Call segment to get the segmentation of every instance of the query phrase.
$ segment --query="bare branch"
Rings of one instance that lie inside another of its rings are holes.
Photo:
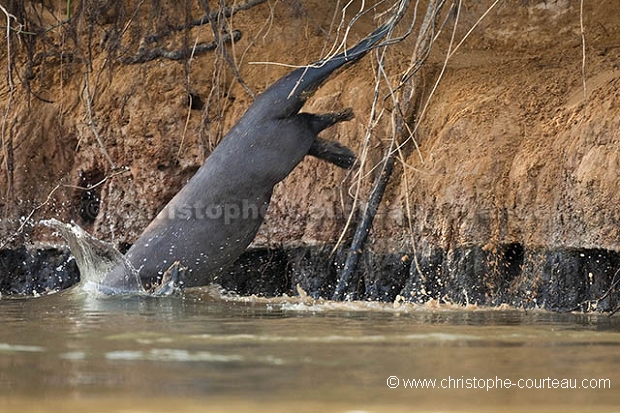
[[[1,137],[0,142],[2,149],[2,153],[4,161],[4,168],[7,174],[7,179],[8,183],[7,188],[7,198],[12,199],[13,183],[13,146],[12,137],[7,137],[7,130],[8,118],[13,100],[14,96],[15,87],[13,79],[12,67],[11,44],[11,19],[17,21],[17,18],[11,14],[0,4],[0,8],[6,16],[6,31],[7,53],[7,71],[9,91],[9,96],[3,118],[1,129]]]
[[[195,54],[203,53],[214,50],[219,46],[216,40],[215,42],[197,44],[195,47],[171,51],[161,48],[147,50],[143,48],[138,51],[138,53],[132,56],[119,58],[119,62],[126,64],[139,64],[154,60],[159,58],[163,58],[171,60],[179,60],[186,59]],[[224,42],[237,41],[241,39],[241,32],[235,29],[232,33],[228,33],[221,37],[221,41]]]
[[[211,18],[210,21],[215,40],[214,43],[217,43],[220,52],[228,64],[234,75],[239,84],[241,85],[248,95],[254,99],[255,95],[244,80],[242,78],[235,63],[230,55],[227,50],[223,47],[224,39],[220,35],[220,30],[217,23],[220,19]],[[210,10],[207,0],[201,0],[202,5],[208,15],[212,15],[213,14]],[[221,7],[219,11],[223,10]],[[222,18],[226,18],[223,15]]]
[[[98,129],[93,113],[92,104],[93,98],[91,93],[89,77],[89,73],[87,70],[85,73],[85,95],[86,110],[88,118],[88,124],[92,130],[93,134],[99,145],[107,161],[109,162],[112,169],[113,170],[117,169],[115,164],[106,149],[105,144],[102,139],[98,131]]]
[[[266,2],[268,0],[247,0],[234,5],[213,11],[208,11],[201,17],[186,24],[179,25],[168,31],[166,31],[145,37],[145,42],[150,43],[154,43],[167,36],[173,31],[181,31],[186,30],[209,23],[217,21],[217,19],[221,17],[226,18],[230,17],[239,12],[250,9],[252,7]]]

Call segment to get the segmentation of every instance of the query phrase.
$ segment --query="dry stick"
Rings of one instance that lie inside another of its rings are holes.
[[[435,25],[440,13],[447,0],[441,0],[436,6],[437,10],[431,11],[434,15],[432,19],[430,17],[431,9],[427,10],[427,16],[422,23],[412,59],[415,63],[411,65],[408,70],[409,75],[404,76],[407,80],[403,80],[401,85],[398,86],[399,91],[404,86],[402,93],[408,105],[413,99],[415,91],[414,86],[414,76],[420,70],[430,54],[433,45],[447,21],[448,17],[444,20],[437,32],[435,32]],[[413,229],[413,221],[410,202],[409,191],[409,185],[407,174],[403,173],[406,194],[405,198],[405,202],[410,239],[413,256],[413,264],[417,272],[423,276],[423,273],[418,259],[416,242]],[[404,119],[408,109],[400,113],[400,120],[404,130],[406,129],[410,138],[404,139],[413,141],[421,163],[424,162],[418,143],[414,136],[414,133]],[[403,143],[396,148],[394,156],[398,155],[404,170],[407,165],[402,150]],[[420,119],[416,119],[416,130],[420,122]]]
[[[374,96],[371,108],[370,119],[363,143],[358,171],[363,171],[367,159],[371,136],[375,126],[377,125],[383,114],[383,109],[377,116],[377,105],[379,98],[380,79],[375,82]],[[353,199],[353,204],[344,226],[336,243],[331,252],[331,255],[335,254],[343,241],[352,222],[356,211],[363,179],[374,172],[378,165],[374,165],[366,175],[359,172],[355,174],[355,194],[350,194]],[[363,12],[363,7],[348,25],[343,39],[338,47],[338,40],[335,41],[328,56],[322,59],[323,63],[327,61],[332,57],[345,45],[348,34],[353,22],[359,18]],[[404,0],[394,5],[396,8],[391,18],[392,22],[392,29],[397,24],[409,7],[410,0]],[[339,33],[344,25],[345,14],[346,8],[352,3],[349,1],[342,10],[343,16],[336,33]],[[416,1],[414,8],[414,21],[417,14],[418,1]],[[344,202],[342,202],[342,209],[345,210]],[[386,45],[391,42],[387,41],[382,44]]]
[[[597,305],[603,300],[609,296],[620,283],[620,278],[617,278],[620,273],[620,267],[614,274],[611,280],[609,287],[604,294],[594,301]],[[578,309],[582,306],[593,301],[583,301],[574,309]],[[620,311],[620,305],[615,308],[615,309],[611,311],[610,316]]]
[[[369,198],[367,206],[357,227],[350,247],[348,251],[343,271],[340,275],[336,289],[332,297],[332,300],[355,299],[355,291],[349,291],[349,287],[352,283],[354,274],[366,240],[371,228],[380,203],[393,171],[395,156],[387,156],[383,162],[382,169],[375,181]]]
[[[585,30],[583,16],[584,2],[585,1],[581,0],[580,5],[580,31],[581,35],[582,55],[582,63],[581,70],[582,78],[583,96],[584,104],[583,119],[585,119],[587,112],[587,96],[586,73],[586,49]]]
[[[361,219],[358,223],[351,245],[348,249],[344,267],[339,277],[337,285],[332,297],[333,300],[351,299],[355,299],[355,291],[350,288],[355,283],[354,276],[363,248],[364,244],[372,226],[376,213],[392,173],[394,165],[394,156],[386,156],[383,160],[380,171],[376,178]],[[402,17],[408,6],[408,2],[400,2],[399,6],[392,19],[392,29]],[[372,120],[375,115],[376,102],[378,97],[380,79],[376,81],[375,94],[375,99],[373,105]],[[385,57],[385,48],[379,64],[379,73],[384,73],[383,64]],[[393,134],[389,149],[387,153],[390,154],[395,142],[396,134]],[[357,190],[359,191],[360,183],[358,182]]]
[[[353,282],[353,276],[361,255],[364,242],[372,224],[372,218],[376,213],[377,206],[372,205],[372,196],[376,194],[379,186],[376,181],[362,219],[358,224],[354,237],[348,250],[344,267],[339,277],[337,285],[332,297],[333,300],[341,300],[345,298],[354,298],[349,295],[350,286]],[[380,76],[378,76],[375,84],[374,97],[371,110],[369,127],[365,139],[359,169],[363,170],[368,155],[369,143],[372,132],[382,116],[383,111],[376,115],[377,103],[379,98]],[[353,197],[354,202],[344,228],[332,252],[334,254],[343,240],[348,228],[351,224],[360,197],[359,195],[362,185],[362,174],[358,173],[355,193]],[[384,158],[385,162],[381,163],[382,170],[377,176],[379,179],[384,172],[391,176],[391,167],[387,162],[388,158]],[[385,50],[379,61],[379,66],[378,71],[381,71],[382,66],[385,59]],[[361,229],[362,225],[368,227],[368,232]],[[370,217],[370,222],[363,223]],[[392,147],[393,139],[390,143],[390,147]],[[375,167],[370,168],[374,171]]]
[[[429,106],[431,100],[442,78],[449,61],[460,47],[482,21],[501,0],[495,0],[472,26],[456,46],[452,46],[454,39],[455,32],[456,27],[453,28],[449,49],[441,71],[435,83],[435,84],[426,100],[422,110],[418,117],[418,120],[415,125],[414,129],[410,132],[409,137],[401,142],[398,149],[402,147],[413,137],[421,123],[421,119],[423,119]],[[456,21],[458,23],[462,1],[459,1],[457,12]],[[433,41],[438,37],[436,35]]]
[[[141,49],[135,54],[136,55],[118,58],[119,62],[126,64],[138,64],[148,62],[159,58],[163,58],[171,60],[180,60],[185,59],[194,54],[203,53],[217,49],[219,42],[217,41],[206,43],[201,43],[191,48],[172,51],[162,48],[148,49]],[[234,30],[230,33],[226,33],[220,40],[222,42],[237,41],[241,39],[241,32],[238,30]]]
[[[14,95],[15,87],[12,74],[11,55],[11,41],[10,37],[11,27],[11,19],[17,20],[17,18],[11,14],[0,4],[0,8],[6,16],[6,30],[7,52],[7,71],[9,90],[9,98],[6,107],[1,128],[1,144],[8,184],[7,187],[7,198],[12,199],[13,181],[13,162],[12,137],[7,144],[6,134],[8,119]]]
[[[144,39],[146,43],[153,43],[171,34],[172,31],[181,31],[194,28],[194,27],[201,26],[216,20],[221,16],[228,18],[241,11],[247,10],[257,5],[267,2],[267,0],[248,0],[234,5],[230,7],[226,7],[213,11],[208,12],[203,16],[186,24],[179,25],[169,30],[149,36]],[[204,7],[201,0],[201,5]]]
[[[88,124],[91,128],[92,132],[100,147],[107,161],[110,163],[112,170],[116,170],[117,168],[112,159],[108,153],[106,149],[105,144],[102,139],[98,132],[96,123],[93,115],[92,106],[92,97],[90,89],[90,84],[89,80],[88,67],[85,73],[85,77],[86,106],[88,120]]]
[[[356,299],[355,287],[356,281],[354,276],[364,245],[373,223],[377,210],[392,174],[398,150],[394,150],[396,143],[396,137],[403,133],[406,128],[403,116],[399,116],[396,120],[396,125],[390,145],[383,159],[381,170],[374,182],[367,206],[357,227],[350,247],[347,253],[345,264],[332,297],[333,300]],[[435,21],[443,6],[443,1],[438,7],[436,2],[429,2],[426,15],[421,28],[427,27]],[[420,30],[420,37],[417,45],[426,44],[427,30]],[[412,96],[403,96],[403,101],[409,103]],[[426,60],[419,60],[420,66]],[[411,91],[411,88],[407,88],[407,92]]]
[[[430,102],[442,79],[447,67],[449,61],[453,54],[455,49],[453,46],[456,34],[456,30],[459,20],[462,2],[462,0],[459,0],[457,7],[457,12],[446,56],[439,74],[420,113],[419,113],[417,121],[414,128],[411,132],[409,138],[404,140],[400,145],[402,147],[410,138],[412,139],[418,128],[421,123],[421,119],[425,116],[426,112],[430,105]],[[473,28],[465,35],[465,39],[470,34]],[[491,7],[492,9],[499,0],[497,0]],[[488,9],[481,19],[488,13]],[[458,47],[464,40],[464,39],[456,46]],[[476,26],[480,21],[480,20],[473,25]]]
[[[224,41],[220,36],[220,31],[217,22],[220,19],[210,18],[209,20],[214,36],[215,41],[214,42],[231,69],[237,81],[250,97],[254,98],[256,96],[253,92],[242,78],[232,58],[225,47],[223,47]],[[207,0],[201,0],[202,6],[208,16],[211,16],[210,6],[208,4]],[[225,14],[222,14],[221,18],[225,18]],[[220,7],[220,12],[225,8]],[[216,15],[220,18],[220,14]]]
[[[139,4],[135,7],[135,9],[130,17],[124,26],[122,32],[121,30],[120,37],[122,38],[133,23],[140,9],[146,0],[141,0]]]
[[[356,192],[353,196],[354,202],[351,212],[343,230],[341,231],[341,235],[333,249],[332,254],[337,250],[344,237],[353,217],[358,198],[359,190],[361,186],[362,179],[367,177],[374,173],[380,164],[373,166],[366,174],[357,173],[357,179]],[[411,34],[417,20],[419,1],[416,1],[414,6],[412,22],[404,35],[394,39],[385,41],[383,45],[389,45],[403,40]],[[371,133],[374,128],[370,126],[364,142],[359,171],[363,170],[367,153]],[[418,33],[418,41],[414,50],[420,50],[420,39],[426,37],[426,19],[424,19],[421,27]],[[371,119],[374,119],[374,125],[378,124],[380,116],[376,118],[374,117],[378,96],[378,89],[379,84],[376,84],[375,93],[375,99],[372,105]],[[391,90],[387,97],[394,98],[395,91]],[[399,89],[408,81],[405,78],[397,89]],[[442,7],[445,0],[440,0],[438,9]],[[410,131],[409,136],[414,136],[405,122],[404,126]],[[403,146],[402,143],[396,146],[397,149]],[[426,57],[417,60],[424,61]],[[389,80],[386,78],[386,84],[389,84]],[[432,44],[434,39],[427,43]],[[426,14],[429,15],[430,7]],[[420,152],[418,151],[421,160],[422,160]],[[399,106],[395,104],[394,107],[396,108]],[[414,141],[417,149],[417,142]],[[416,51],[415,54],[420,55]]]
[[[192,53],[189,57],[187,61],[187,79],[188,97],[189,95],[187,113],[181,140],[179,144],[179,148],[176,155],[177,159],[180,159],[181,154],[190,120],[192,107],[193,103],[193,96],[189,92],[189,86],[191,82],[190,76],[191,72],[191,63],[193,59],[195,49],[198,43],[198,35],[197,35],[194,42]]]
[[[432,45],[441,31],[441,29],[435,34],[435,28],[434,19],[430,19],[430,16],[435,14],[435,9],[442,9],[446,0],[441,0],[440,2],[430,3],[427,9],[426,15],[422,22],[419,30],[415,48],[409,66],[402,76],[401,84],[396,88],[399,89],[409,82],[410,78],[416,74],[421,67],[419,63],[427,58],[430,53]],[[449,13],[444,20],[445,25],[449,17]]]
[[[361,172],[363,170],[367,160],[370,143],[370,138],[375,127],[378,123],[382,116],[383,112],[380,112],[377,116],[377,104],[379,96],[379,91],[380,83],[377,79],[375,86],[373,102],[371,108],[370,119],[369,123],[362,147],[362,151],[358,168]],[[357,206],[364,176],[360,173],[357,173],[355,185],[355,193],[351,194],[353,201],[352,207],[340,236],[331,252],[332,256],[336,252],[340,245],[343,241],[348,229],[352,223]],[[373,166],[370,173],[376,169]],[[342,209],[346,210],[343,204]]]
[[[307,71],[311,67],[320,68],[341,52],[338,51],[342,50],[346,53],[347,49],[346,45],[350,31],[353,26],[353,24],[363,16],[376,8],[383,0],[367,9],[365,9],[365,3],[363,0],[361,3],[360,9],[354,17],[348,23],[342,40],[336,48],[337,40],[332,48],[333,53],[329,54],[320,61],[312,65],[305,66]],[[391,16],[384,24],[389,26],[391,31],[402,18],[409,7],[410,0],[399,0],[390,8]],[[343,24],[346,16],[346,10],[353,0],[349,0],[349,1],[342,10],[342,18],[341,25]],[[303,73],[290,93],[289,97],[293,95],[300,84],[301,84],[304,74]],[[385,42],[373,47],[384,47],[396,43],[404,38],[401,39],[394,42]],[[340,31],[340,25],[338,31]]]
[[[353,200],[353,204],[345,224],[336,243],[331,252],[332,255],[337,252],[353,220],[357,205],[360,190],[362,185],[363,179],[373,174],[380,164],[374,166],[366,173],[361,173],[364,169],[368,153],[368,149],[370,144],[370,139],[375,126],[378,124],[385,110],[382,110],[377,117],[376,112],[379,95],[379,91],[380,81],[375,82],[375,93],[371,108],[370,121],[362,147],[362,153],[360,157],[360,165],[356,174],[355,193],[351,195],[351,186],[348,191]],[[393,39],[384,41],[383,45],[388,45],[405,39],[412,33],[417,20],[419,0],[414,3],[413,12],[413,17],[409,27],[404,35]],[[344,203],[344,198],[341,192],[341,206],[343,210],[346,210]],[[343,180],[343,184],[349,177],[348,173]],[[393,90],[388,97],[394,97]],[[403,7],[402,3],[399,7]],[[386,83],[389,85],[389,81]]]
[[[358,171],[355,175],[355,184],[349,188],[349,194],[353,199],[353,204],[346,223],[337,242],[332,251],[332,255],[336,252],[344,238],[347,231],[353,219],[359,197],[359,193],[362,186],[363,179],[371,175],[379,168],[380,164],[372,166],[366,174],[362,172],[366,163],[370,142],[374,128],[378,124],[384,113],[384,109],[377,114],[377,106],[379,98],[380,86],[381,82],[378,78],[375,83],[374,96],[371,107],[371,111],[367,128],[363,142]],[[337,38],[332,48],[332,53],[321,60],[326,62],[345,46],[348,34],[353,23],[355,21],[367,12],[362,8],[347,26],[345,35],[339,46]],[[392,29],[397,24],[409,7],[410,0],[406,0],[394,4],[390,9],[392,12],[391,23]],[[386,46],[396,43],[405,39],[411,33],[410,29],[405,35],[400,37],[386,40],[377,47]],[[342,11],[343,16],[336,33],[339,33],[344,25],[345,13],[346,8],[352,3],[349,1]],[[419,0],[416,0],[414,7],[414,22],[416,19]],[[355,193],[352,193],[352,187],[355,187]],[[378,6],[381,2],[374,5],[373,8]],[[383,72],[381,64],[379,72]]]
[[[402,84],[396,89],[401,89],[404,84],[411,86],[412,77],[421,67],[429,55],[431,46],[438,37],[439,33],[433,34],[427,31],[438,16],[447,0],[440,0],[429,4],[426,16],[419,31],[412,65],[408,69],[403,77]],[[430,100],[435,91],[444,72],[448,61],[469,36],[478,25],[499,2],[501,0],[496,0],[474,24],[457,45],[453,47],[454,38],[462,4],[462,0],[459,0],[457,7],[457,13],[446,58],[440,74],[416,122],[414,129],[410,130],[404,119],[403,113],[407,113],[407,110],[401,111],[399,120],[401,128],[409,130],[409,137],[402,142],[392,151],[387,153],[384,157],[395,157],[398,153],[404,166],[407,166],[402,158],[401,148],[410,140],[413,140],[417,147],[417,143],[413,137],[419,126],[421,118],[424,116]],[[412,221],[410,207],[408,197],[406,205],[408,215],[409,227],[411,232],[412,244],[415,253],[415,244],[413,238]],[[410,102],[412,97],[410,90],[409,93],[404,93],[405,97],[402,101]],[[418,271],[421,272],[416,256],[414,254],[414,263]],[[421,58],[418,58],[420,49],[427,49]],[[430,15],[434,18],[432,21],[428,19]],[[435,10],[430,9],[433,4],[435,6]],[[620,307],[614,311],[620,311]]]
[[[409,181],[407,173],[403,173],[403,181],[405,189],[405,205],[407,216],[407,221],[408,225],[409,233],[413,256],[412,262],[419,274],[423,276],[423,273],[420,264],[418,260],[416,239],[415,241],[413,226],[413,215],[411,209],[411,204],[409,194]],[[399,161],[403,167],[403,170],[405,170],[407,165],[405,157],[401,149],[399,147],[397,151]]]
[[[57,184],[48,195],[45,201],[32,209],[28,215],[23,221],[18,229],[0,244],[0,249],[2,249],[9,243],[15,239],[18,235],[22,233],[23,229],[30,220],[36,211],[37,211],[44,206],[48,204],[51,199],[52,195],[63,185],[61,184]]]

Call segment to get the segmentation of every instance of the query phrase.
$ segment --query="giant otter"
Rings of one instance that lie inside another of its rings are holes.
[[[192,178],[147,227],[125,256],[139,274],[139,280],[128,275],[126,265],[119,265],[104,277],[103,284],[109,292],[132,292],[142,288],[137,282],[149,287],[159,284],[164,273],[174,262],[185,268],[181,282],[187,287],[205,285],[239,257],[253,240],[262,222],[275,185],[286,177],[307,154],[325,159],[342,167],[351,167],[355,157],[348,149],[316,137],[321,131],[339,122],[351,119],[351,110],[319,115],[299,112],[305,102],[333,72],[344,65],[358,61],[391,30],[395,22],[394,18],[381,26],[353,47],[336,56],[290,72],[259,95],[238,122],[221,141]]]

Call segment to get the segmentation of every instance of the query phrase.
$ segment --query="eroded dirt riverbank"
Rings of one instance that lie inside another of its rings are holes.
[[[420,96],[412,126],[420,122],[413,139],[404,144],[360,266],[360,298],[392,300],[398,295],[415,301],[444,297],[452,301],[490,304],[537,305],[557,310],[588,309],[610,288],[620,267],[620,154],[620,102],[617,91],[620,84],[620,20],[613,0],[585,4],[583,16],[584,58],[579,3],[566,1],[504,1],[495,6],[443,67],[456,14],[449,18],[419,78]],[[43,256],[61,287],[73,279],[49,252],[30,259],[21,247],[39,251],[62,242],[38,225],[27,225],[13,238],[23,219],[39,206],[32,221],[50,217],[75,221],[97,236],[125,248],[193,173],[253,99],[233,76],[225,60],[214,53],[199,54],[190,63],[158,59],[141,64],[126,64],[145,38],[201,14],[192,2],[187,10],[168,5],[107,1],[106,6],[82,11],[80,23],[92,22],[92,32],[79,25],[55,28],[41,41],[22,40],[12,43],[14,93],[5,81],[0,97],[7,112],[0,179],[1,240],[4,245],[2,287],[6,293],[15,285],[51,287],[30,278],[25,268],[41,269]],[[348,210],[363,207],[377,165],[392,136],[387,114],[380,118],[366,147],[364,143],[372,105],[377,60],[370,57],[326,83],[306,107],[306,111],[321,112],[352,106],[357,118],[328,130],[325,137],[339,140],[361,154],[367,148],[367,160],[359,178],[314,159],[305,160],[277,189],[266,221],[245,260],[221,284],[241,292],[273,294],[294,290],[296,283],[313,295],[330,295],[342,258],[329,252],[345,227]],[[248,88],[257,94],[289,69],[252,62],[310,63],[325,54],[333,39],[334,6],[310,0],[266,3],[236,14],[228,25],[244,34],[229,50]],[[25,2],[24,13],[46,28],[65,18],[65,9],[46,2]],[[173,49],[212,39],[212,32],[205,27],[173,33],[151,46]],[[387,59],[388,76],[396,77],[409,64],[414,38],[389,47]],[[485,1],[461,9],[455,36],[458,42],[493,3]],[[377,25],[369,14],[353,26],[350,36],[360,39]],[[617,307],[618,294],[613,292],[595,308],[608,310]],[[380,100],[379,109],[389,113],[389,100]],[[5,63],[9,52],[1,47],[0,55]],[[78,189],[102,183],[91,190]],[[428,99],[440,74],[434,94]]]

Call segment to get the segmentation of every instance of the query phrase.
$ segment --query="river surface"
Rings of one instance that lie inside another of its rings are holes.
[[[620,316],[565,314],[509,309],[495,310],[437,305],[422,306],[363,303],[337,303],[296,298],[269,299],[224,297],[214,288],[189,291],[182,296],[165,297],[97,298],[73,290],[32,299],[0,298],[0,411],[5,412],[278,412],[533,411],[620,412]],[[426,385],[436,389],[411,388],[414,379],[427,379]]]

